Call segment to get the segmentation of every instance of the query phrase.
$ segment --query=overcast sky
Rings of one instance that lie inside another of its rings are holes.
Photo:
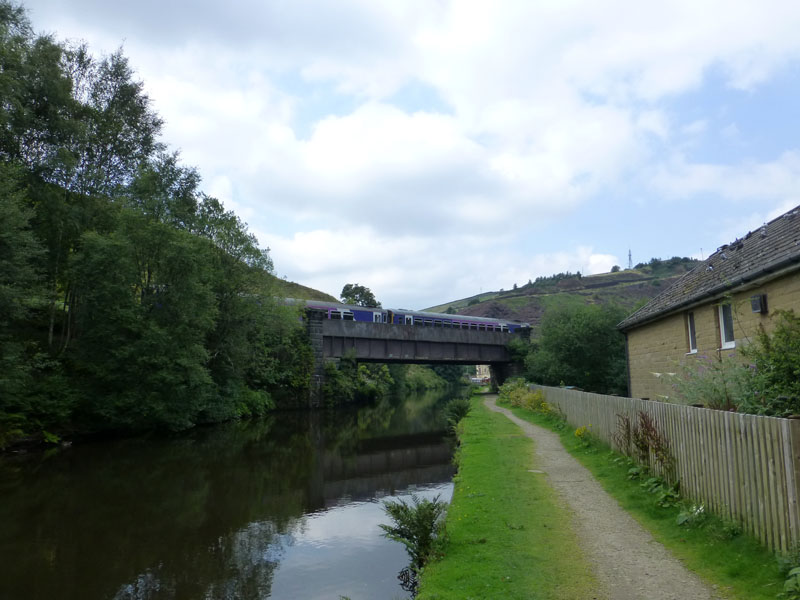
[[[203,175],[202,189],[238,213],[273,255],[277,275],[337,295],[345,283],[366,284],[387,307],[421,308],[565,270],[590,274],[627,266],[629,248],[636,263],[655,257],[702,256],[800,202],[800,3],[792,0],[619,2],[418,0],[386,1],[219,0],[110,2],[106,0],[29,0],[25,3],[35,29],[63,39],[84,39],[96,55],[122,47],[165,123],[163,140]]]

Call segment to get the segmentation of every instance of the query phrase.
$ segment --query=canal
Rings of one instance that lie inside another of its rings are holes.
[[[451,445],[446,438],[442,408],[449,397],[430,393],[347,411],[276,413],[265,419],[200,428],[183,435],[92,442],[48,452],[0,457],[0,599],[270,599],[407,598],[396,577],[408,561],[403,545],[383,538],[378,524],[389,522],[382,508],[382,500],[418,496],[450,498],[453,472]]]

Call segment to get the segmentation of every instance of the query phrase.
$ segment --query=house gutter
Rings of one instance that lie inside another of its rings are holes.
[[[715,288],[698,297],[683,301],[666,311],[656,313],[640,321],[635,321],[619,329],[626,333],[630,330],[674,314],[683,310],[701,305],[710,300],[714,300],[723,296],[723,291],[731,291],[742,286],[745,290],[749,287],[754,287],[776,278],[790,273],[800,268],[800,257],[793,256],[789,258],[785,258],[768,265],[756,274],[739,276],[726,285]]]

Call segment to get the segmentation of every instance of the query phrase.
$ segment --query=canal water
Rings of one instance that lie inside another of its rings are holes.
[[[388,523],[381,501],[417,496],[451,498],[453,469],[442,409],[448,397],[429,395],[386,401],[353,411],[276,413],[267,419],[208,427],[166,439],[154,437],[88,443],[43,454],[0,457],[0,600],[55,599],[339,599],[407,598],[396,577],[409,560],[402,545],[382,537],[379,523]]]

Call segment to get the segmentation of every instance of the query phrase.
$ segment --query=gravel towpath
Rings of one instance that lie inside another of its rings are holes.
[[[536,471],[543,471],[542,475],[533,472],[533,476],[545,476],[573,513],[576,531],[595,570],[595,575],[604,589],[597,591],[598,597],[610,600],[713,600],[720,598],[713,589],[688,570],[644,529],[607,494],[589,472],[565,450],[556,434],[518,418],[509,411],[495,405],[496,396],[490,396],[483,401],[490,410],[502,413],[520,427],[527,436],[533,439]]]

